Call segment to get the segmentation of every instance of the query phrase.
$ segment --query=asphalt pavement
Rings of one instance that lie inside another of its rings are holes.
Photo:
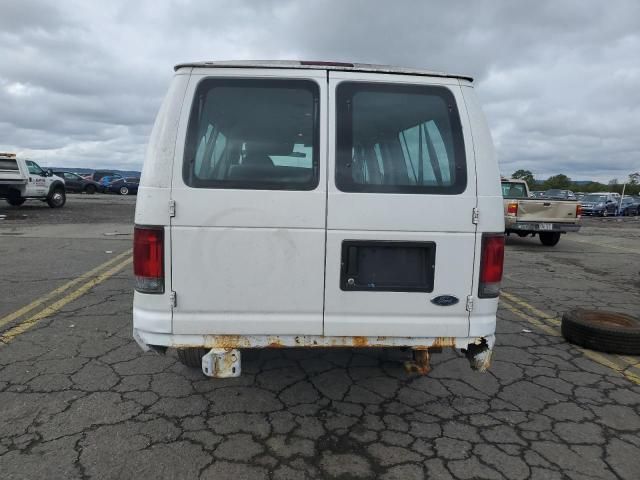
[[[570,307],[585,306],[639,314],[640,298],[640,220],[588,219],[581,233],[565,235],[555,248],[544,247],[535,239],[508,238],[504,290],[499,312],[495,358],[488,374],[472,372],[465,359],[448,349],[434,356],[429,376],[407,375],[401,364],[410,354],[400,350],[352,349],[316,350],[259,350],[243,352],[243,374],[239,379],[211,380],[179,363],[171,350],[166,356],[142,353],[131,337],[132,282],[130,252],[134,197],[70,195],[66,208],[53,210],[37,201],[20,208],[0,207],[0,283],[0,476],[4,478],[137,478],[293,479],[304,478],[465,479],[478,478],[515,479],[640,479],[640,357],[600,354],[567,344],[559,334],[559,316]]]

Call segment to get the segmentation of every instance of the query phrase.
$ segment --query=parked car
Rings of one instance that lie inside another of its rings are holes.
[[[640,213],[640,201],[630,196],[624,196],[619,205],[618,214],[622,216],[638,216]]]
[[[67,192],[71,192],[93,194],[100,190],[100,185],[94,181],[83,177],[73,172],[55,170],[53,173],[58,176],[64,178],[65,182],[65,188]]]
[[[109,182],[105,187],[106,191],[113,193],[118,193],[122,195],[137,194],[138,190],[139,182],[139,178],[131,177],[122,178],[117,178]]]
[[[469,77],[394,67],[324,62],[256,62],[208,62],[179,64],[150,136],[135,214],[133,337],[144,350],[178,348],[178,359],[212,377],[235,377],[241,374],[241,349],[301,347],[406,347],[414,349],[414,365],[428,372],[428,348],[461,348],[475,370],[488,368],[495,339],[496,315],[503,266],[504,226],[498,168],[487,123]]]
[[[545,192],[543,191],[530,191],[529,193],[529,197],[532,198],[545,198]]]
[[[100,183],[103,177],[108,176],[120,175],[115,172],[110,170],[97,170],[92,173],[85,176],[84,178],[86,178],[94,181]]]
[[[577,200],[573,192],[569,190],[555,189],[550,189],[545,192],[544,198],[547,198],[561,200]]]
[[[616,215],[617,209],[617,203],[614,197],[608,193],[597,193],[593,194],[587,194],[581,201],[583,215],[602,216]]]

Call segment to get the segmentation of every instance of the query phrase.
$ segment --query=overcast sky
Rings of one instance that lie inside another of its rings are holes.
[[[636,1],[410,1],[170,1],[111,1],[107,2],[20,0],[0,1],[0,150],[16,151],[46,166],[140,168],[147,137],[176,63],[194,60],[252,59],[317,59],[401,65],[472,75],[492,131],[502,172],[507,175],[520,168],[531,169],[540,179],[561,172],[575,179],[624,180],[630,172],[640,170],[640,2]]]

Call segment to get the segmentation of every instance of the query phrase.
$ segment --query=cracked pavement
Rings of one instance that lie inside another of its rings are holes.
[[[500,308],[493,366],[486,375],[471,371],[463,356],[448,349],[432,357],[433,371],[426,377],[405,374],[402,363],[411,353],[397,349],[244,350],[241,378],[211,380],[179,363],[171,350],[164,356],[142,352],[131,338],[132,279],[127,268],[0,348],[0,470],[3,478],[110,478],[297,479],[301,478],[466,479],[640,479],[640,386],[568,344],[560,336],[544,332],[507,308]],[[639,313],[638,254],[601,246],[611,242],[620,248],[639,249],[640,222],[606,225],[591,219],[576,239],[597,241],[599,245],[571,241],[568,234],[554,250],[539,246],[537,239],[508,239],[505,289],[552,316],[579,304]],[[3,275],[2,298],[11,287],[23,302],[0,312],[1,316],[72,277],[103,262],[105,249],[118,253],[130,247],[130,239],[88,234],[85,225],[68,224],[69,238],[54,239],[67,247],[48,252],[70,260],[36,276],[28,267],[47,258],[25,256],[21,248],[46,250],[52,241],[46,228],[0,226],[0,269],[16,274],[10,288]],[[28,242],[1,233],[9,228],[22,233]],[[79,228],[90,238],[74,238]],[[98,233],[107,229],[93,224]]]

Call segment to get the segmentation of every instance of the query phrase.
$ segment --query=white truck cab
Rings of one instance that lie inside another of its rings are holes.
[[[63,179],[55,175],[49,170],[42,169],[36,162],[18,157],[12,153],[0,153],[0,197],[5,199],[11,206],[20,206],[28,199],[38,199],[46,202],[52,208],[63,207],[66,201],[65,184]]]
[[[134,299],[134,337],[143,348],[177,347],[180,360],[216,378],[240,374],[240,349],[278,347],[413,347],[420,371],[428,371],[428,350],[449,346],[465,351],[474,369],[487,369],[493,346],[504,249],[504,226],[500,177],[489,132],[469,77],[381,66],[322,62],[205,62],[179,65],[156,121],[145,158],[135,214],[134,265],[136,288]]]

